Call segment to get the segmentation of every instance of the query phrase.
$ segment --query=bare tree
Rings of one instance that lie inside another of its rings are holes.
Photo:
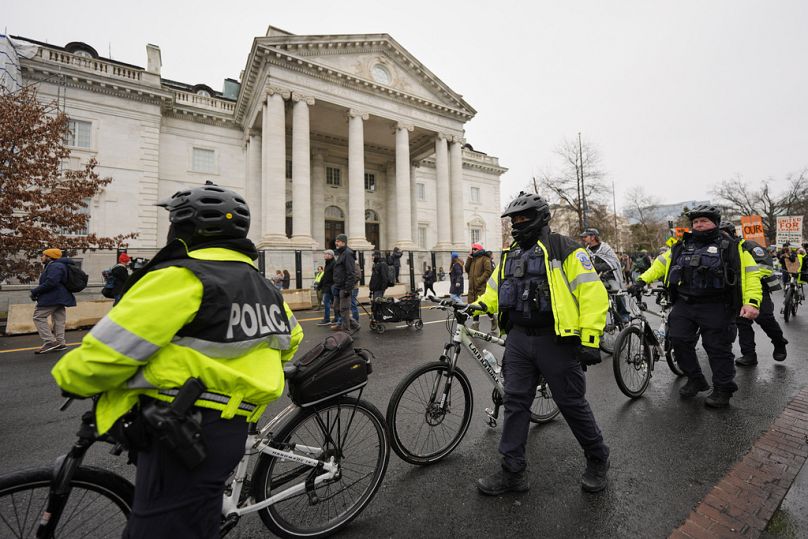
[[[78,170],[63,170],[62,164],[71,154],[64,141],[68,128],[68,117],[53,104],[39,102],[34,87],[27,87],[15,93],[0,92],[0,280],[16,278],[23,282],[31,282],[40,271],[38,252],[45,247],[58,247],[64,250],[86,250],[92,248],[112,248],[131,235],[107,238],[85,233],[90,216],[83,210],[87,207],[87,200],[101,192],[113,179],[100,177],[95,171],[96,161],[92,159]]]
[[[637,220],[635,224],[630,225],[632,248],[637,249],[655,249],[664,243],[667,232],[667,225],[657,217],[656,210],[660,204],[658,199],[646,193],[642,187],[636,186],[626,193],[624,203],[627,214]]]

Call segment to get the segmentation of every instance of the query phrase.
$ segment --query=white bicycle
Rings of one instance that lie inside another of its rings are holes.
[[[440,304],[432,308],[443,310],[448,313],[446,326],[453,339],[445,347],[439,360],[418,367],[401,381],[392,394],[386,415],[393,451],[406,462],[421,465],[437,462],[451,453],[464,437],[470,424],[473,405],[473,390],[467,375],[457,366],[462,347],[478,362],[493,386],[492,397],[494,408],[485,410],[488,427],[496,427],[504,392],[501,368],[490,365],[471,338],[477,338],[504,347],[505,340],[470,328],[465,325],[470,318],[466,304],[430,297],[430,301]],[[558,416],[559,410],[552,398],[549,386],[541,375],[531,410],[531,422],[543,424]]]
[[[389,446],[384,418],[377,408],[363,400],[341,394],[313,406],[301,407],[290,404],[259,431],[253,423],[248,435],[244,455],[229,481],[225,492],[220,532],[222,537],[235,526],[242,515],[257,512],[266,526],[279,537],[316,538],[328,536],[343,528],[369,504],[382,482],[389,459]],[[92,413],[84,413],[77,441],[67,455],[59,458],[54,466],[21,471],[0,477],[0,537],[120,537],[132,508],[134,488],[130,482],[108,470],[81,465],[87,451],[97,440],[116,444],[112,454],[121,454],[122,448],[107,435],[96,436]],[[250,462],[255,459],[255,465],[250,473]]]

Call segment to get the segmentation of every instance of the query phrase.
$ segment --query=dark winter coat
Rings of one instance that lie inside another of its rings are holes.
[[[401,258],[403,254],[403,252],[397,248],[394,248],[393,252],[390,255],[392,263],[392,265],[396,268],[400,268],[401,264]]]
[[[331,260],[327,260],[324,267],[324,272],[322,277],[320,281],[320,286],[322,290],[330,290],[334,283],[334,270],[335,260],[333,257]]]
[[[469,256],[466,261],[465,265],[465,269],[468,274],[469,281],[468,302],[472,303],[480,296],[485,293],[487,282],[493,271],[493,265],[490,251],[484,251],[480,250]]]
[[[450,294],[462,295],[464,291],[464,268],[458,259],[457,261],[453,262],[450,268],[450,284],[451,282]]]
[[[435,273],[434,270],[430,269],[426,271],[425,271],[423,275],[423,280],[426,286],[430,286],[434,284],[436,279]]]
[[[357,276],[355,268],[355,263],[354,252],[346,246],[335,253],[335,260],[333,274],[334,284],[338,289],[345,290],[352,290],[357,280]]]
[[[67,279],[67,264],[73,262],[67,258],[61,258],[48,262],[39,278],[39,285],[31,291],[31,295],[36,298],[38,307],[53,306],[64,306],[69,307],[76,306],[76,301],[74,295],[68,291],[64,284]]]
[[[384,292],[388,286],[388,265],[383,260],[379,260],[373,264],[369,286],[369,290],[373,292]]]

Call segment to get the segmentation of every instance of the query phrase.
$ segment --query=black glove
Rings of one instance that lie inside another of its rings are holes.
[[[628,286],[627,289],[628,294],[634,296],[639,296],[643,290],[646,285],[646,283],[639,278],[635,283]]]
[[[588,366],[597,364],[602,362],[600,350],[596,348],[579,345],[576,351],[576,357],[580,362],[584,371],[586,371]]]
[[[37,301],[37,296],[31,290],[30,295],[30,299],[33,301]]]

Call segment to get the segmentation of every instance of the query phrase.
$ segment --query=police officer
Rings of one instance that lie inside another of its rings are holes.
[[[739,241],[722,235],[718,227],[721,219],[720,210],[712,205],[699,205],[687,214],[692,224],[692,232],[685,233],[681,241],[674,243],[671,249],[656,258],[652,265],[629,290],[632,294],[638,291],[647,283],[662,279],[669,292],[673,305],[669,318],[669,331],[672,345],[680,366],[688,377],[688,382],[678,391],[683,398],[690,398],[710,388],[699,366],[695,346],[700,332],[713,374],[713,390],[704,403],[709,407],[720,408],[728,406],[732,395],[737,389],[732,346],[735,330],[734,325],[736,316],[752,320],[757,317],[762,297],[759,271],[755,260],[743,247]]]
[[[582,488],[588,492],[597,492],[606,488],[610,454],[585,396],[585,367],[601,361],[598,345],[605,324],[608,299],[606,290],[599,278],[587,253],[570,238],[551,232],[549,226],[550,213],[548,203],[538,195],[520,193],[508,206],[502,216],[511,218],[514,243],[503,253],[500,263],[488,281],[486,291],[476,302],[485,310],[498,313],[499,328],[508,335],[503,363],[504,377],[504,423],[499,449],[503,457],[500,470],[478,481],[477,488],[486,495],[498,495],[508,491],[523,492],[529,488],[526,472],[525,450],[530,418],[530,407],[534,399],[539,373],[544,375],[560,410],[584,452],[587,463],[581,482]]]
[[[759,310],[759,316],[754,320],[764,331],[771,340],[774,346],[773,357],[774,361],[784,361],[787,356],[786,346],[788,342],[784,337],[783,332],[774,315],[774,307],[771,297],[771,292],[782,289],[780,279],[773,275],[773,263],[771,254],[753,240],[740,239],[742,246],[756,261],[761,275],[762,298]],[[755,347],[754,331],[751,319],[738,317],[736,321],[738,332],[738,339],[742,355],[743,356],[735,360],[736,365],[743,366],[755,366],[758,362]],[[737,238],[735,226],[730,222],[721,222],[720,229],[733,239]]]
[[[170,224],[167,245],[143,268],[130,277],[119,303],[84,337],[81,346],[64,356],[51,371],[58,385],[67,393],[85,397],[100,394],[94,413],[97,432],[104,433],[133,407],[172,401],[178,390],[190,377],[198,378],[206,388],[193,407],[200,414],[206,459],[191,471],[168,447],[153,439],[137,455],[136,487],[133,507],[124,537],[218,537],[225,481],[243,455],[249,422],[257,422],[269,402],[281,396],[285,382],[281,364],[292,358],[302,338],[302,330],[278,291],[256,270],[257,248],[246,238],[250,223],[249,208],[241,196],[209,182],[204,186],[178,192],[158,205],[168,209]]]

